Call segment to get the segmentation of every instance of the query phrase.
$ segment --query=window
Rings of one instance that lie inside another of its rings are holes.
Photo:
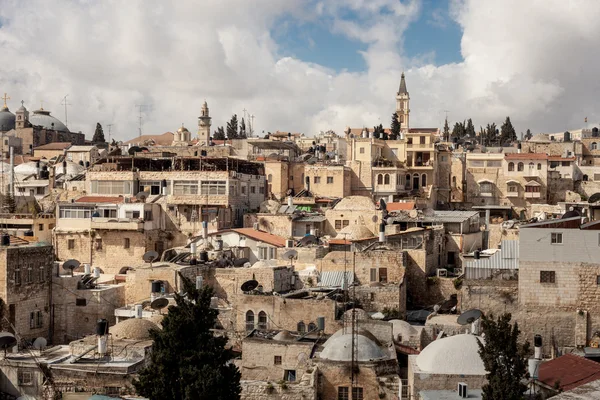
[[[370,282],[376,282],[377,280],[377,269],[375,268],[371,268],[370,271]]]
[[[258,258],[261,260],[266,260],[267,258],[267,247],[258,247]]]
[[[405,189],[410,189],[411,183],[411,176],[410,174],[406,174],[405,177]]]
[[[422,174],[421,179],[421,185],[422,187],[426,187],[427,185],[427,176],[426,174]]]
[[[387,268],[379,268],[379,282],[383,283],[387,283]]]
[[[265,188],[262,186],[260,186],[259,189],[259,194],[264,194],[265,192]]]
[[[566,167],[570,166],[570,162],[568,161],[562,161],[561,164],[561,166]]]
[[[76,306],[85,306],[87,305],[87,301],[86,298],[76,298]]]
[[[540,283],[556,283],[555,271],[540,271]]]
[[[341,230],[342,228],[342,221],[340,220],[335,220],[335,230]]]
[[[32,265],[29,265],[27,269],[26,279],[26,283],[32,283],[33,281],[33,269]]]
[[[88,208],[78,207],[60,207],[60,218],[81,219],[87,219],[91,218],[92,209]]]
[[[342,223],[342,227],[344,228],[348,226],[349,224],[349,220],[343,220]]]
[[[21,271],[20,266],[16,266],[14,272],[14,279],[15,285],[20,285],[21,283]]]
[[[73,239],[68,239],[68,248],[69,250],[73,250],[75,247],[75,240]]]
[[[349,387],[338,387],[338,391],[337,400],[350,400],[349,393]]]
[[[300,333],[306,333],[306,327],[303,321],[299,321],[297,325],[297,332]]]
[[[43,231],[44,229],[44,224],[39,224],[38,229],[39,231]]]
[[[243,185],[241,187],[241,195],[245,195],[246,193],[246,187],[247,186]]]
[[[590,148],[592,150],[596,150],[597,148],[597,144],[596,142],[592,142]]]
[[[256,188],[255,186],[251,186],[250,188],[250,192],[251,194],[255,194],[256,192]]]
[[[596,280],[596,284],[599,285],[600,285],[600,275],[597,275]]]
[[[480,193],[492,193],[492,183],[488,182],[483,182],[479,184],[480,189]]]
[[[562,244],[563,242],[563,240],[562,233],[553,233],[555,232],[551,233],[551,244]]]
[[[364,147],[360,147],[359,152],[360,154],[364,154],[365,153],[365,149]]]
[[[284,373],[284,380],[290,382],[295,382],[296,380],[296,370],[285,370]]]
[[[254,329],[254,315],[253,311],[249,310],[246,313],[246,330],[249,331],[250,331]]]
[[[518,171],[524,171],[524,164],[521,162],[519,162],[517,168]]]
[[[96,250],[102,250],[102,238],[96,238],[95,241],[95,246]]]
[[[363,388],[359,387],[356,387],[352,388],[352,400],[362,400],[364,399],[363,392]]]
[[[426,144],[426,137],[424,136],[420,136],[420,144]]]
[[[125,249],[129,249],[130,247],[130,239],[128,238],[124,238],[124,247]]]
[[[514,171],[514,167],[515,167],[513,162],[509,162],[508,167],[508,171]]]
[[[126,211],[125,213],[125,217],[129,219],[139,219],[140,217],[140,211]]]
[[[511,193],[518,193],[518,186],[514,184],[510,184],[509,186],[508,184],[508,192]]]
[[[532,171],[534,170],[535,166],[536,165],[532,162],[530,162],[528,166],[529,170]]]
[[[382,174],[378,174],[377,177],[377,184],[379,185],[383,184],[383,176]]]
[[[308,325],[308,332],[312,332],[317,330],[317,327],[315,323],[311,322]]]
[[[281,365],[282,363],[282,356],[276,356],[278,355],[274,356],[274,365]]]
[[[258,315],[258,329],[267,329],[267,315],[264,311],[260,311]]]
[[[173,195],[187,195],[198,194],[198,181],[173,181]]]
[[[201,181],[201,187],[200,194],[205,195],[225,195],[227,188],[227,181]],[[242,194],[245,194],[245,186],[242,186]]]
[[[45,272],[46,270],[44,266],[40,266],[38,269],[38,282],[40,283],[44,283],[46,280],[46,276]]]
[[[543,164],[539,163],[537,165],[537,170],[541,170],[542,169],[542,165]]]
[[[536,193],[540,192],[540,187],[538,186],[526,186],[526,192],[531,193]]]
[[[327,184],[333,184],[334,182],[334,178],[332,177],[327,177]]]
[[[18,385],[21,386],[29,386],[33,385],[33,375],[31,371],[18,370]]]
[[[144,213],[144,218],[143,216],[144,221],[152,221],[152,211],[150,210],[145,210]]]
[[[140,181],[139,185],[140,187],[140,191],[144,191],[149,193],[151,195],[159,195],[161,192],[161,182],[159,181]]]
[[[91,187],[92,193],[101,194],[131,194],[132,183],[128,181],[91,181]]]
[[[272,247],[270,247],[269,250],[269,259],[276,259],[276,248]]]
[[[320,176],[314,176],[314,184],[319,184],[321,179]]]
[[[30,312],[30,329],[34,329],[41,328],[43,325],[43,319],[42,312],[38,310]]]
[[[385,174],[384,177],[384,183],[385,185],[389,185],[390,183],[390,176],[389,174]]]

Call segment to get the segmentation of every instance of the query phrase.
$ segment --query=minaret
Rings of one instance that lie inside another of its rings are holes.
[[[206,101],[204,101],[201,111],[201,115],[198,119],[198,135],[199,145],[205,144],[204,145],[208,146],[210,135],[211,122],[211,118],[209,115],[209,111],[208,106]]]
[[[406,87],[404,71],[401,76],[401,80],[400,84],[399,89],[396,96],[396,112],[398,116],[402,131],[408,131],[409,127],[409,116],[410,110],[409,105],[410,97]]]

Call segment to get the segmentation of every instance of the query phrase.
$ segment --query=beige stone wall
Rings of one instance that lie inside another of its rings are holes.
[[[488,241],[488,248],[493,249],[500,248],[501,242],[504,240],[519,240],[519,230],[515,228],[513,229],[504,229],[501,224],[490,224],[489,228]]]
[[[306,370],[301,381],[296,383],[288,383],[284,386],[277,382],[270,382],[263,380],[241,380],[240,384],[242,388],[241,400],[316,400],[321,397],[317,397],[318,383],[318,372],[317,368],[311,367]]]
[[[394,285],[392,284],[381,287],[377,287],[361,286],[356,288],[356,296],[361,306],[361,308],[368,312],[381,312],[385,309],[389,309],[396,310],[404,315],[406,308],[406,284],[405,283],[398,285]]]
[[[376,269],[379,278],[380,268],[387,268],[387,282],[391,283],[393,282],[398,284],[403,281],[405,274],[405,255],[401,252],[395,252],[380,250],[374,250],[366,252],[351,252],[335,251],[328,254],[317,263],[318,270],[322,272],[329,271],[351,271],[355,268],[356,278],[363,285],[368,285],[371,281],[371,269]]]
[[[279,292],[285,292],[293,289],[292,282],[295,271],[287,266],[281,266],[276,268],[218,268],[214,270],[214,283],[215,295],[229,301],[236,299],[236,295],[241,294],[241,286],[244,282],[254,279],[258,281],[263,287],[263,291],[268,292],[272,291]]]
[[[315,196],[326,197],[337,197],[342,198],[351,195],[351,170],[343,165],[339,166],[316,164],[314,165],[305,165],[305,179],[310,178],[310,190]],[[332,183],[328,183],[331,179]]]
[[[242,345],[242,364],[240,370],[242,375],[241,380],[258,380],[276,382],[284,379],[284,374],[285,370],[296,370],[296,380],[300,382],[305,372],[305,368],[310,359],[313,343],[309,342],[280,342],[273,340],[253,338],[248,338],[243,340]],[[274,359],[275,355],[281,357],[281,364],[275,366]],[[305,360],[304,365],[299,363],[299,359]]]
[[[282,199],[284,198],[289,187],[289,164],[281,161],[264,161],[265,171],[265,175],[267,179],[270,192],[277,199]]]

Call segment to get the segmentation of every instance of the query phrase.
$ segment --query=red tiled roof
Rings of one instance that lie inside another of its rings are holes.
[[[352,242],[348,240],[342,239],[330,239],[328,243],[330,244],[339,245],[350,245]]]
[[[50,143],[40,146],[36,147],[32,150],[63,150],[69,148],[72,144],[69,142],[52,142],[54,143]]]
[[[236,228],[230,230],[240,234],[246,236],[255,240],[270,244],[274,246],[281,247],[285,247],[285,243],[286,239],[280,236],[272,234],[252,228]]]
[[[125,200],[124,199],[123,197],[114,197],[94,196],[83,196],[76,200],[77,203],[110,203],[112,204],[117,203],[121,203]]]
[[[600,379],[600,363],[595,362],[582,357],[571,354],[566,354],[555,359],[542,363],[539,368],[539,380],[545,384],[552,387],[556,381],[560,381],[560,388],[565,391],[573,389],[587,383]]]
[[[172,144],[174,138],[174,134],[171,132],[166,132],[160,135],[143,135],[135,138],[123,143],[124,144],[133,144],[138,145],[150,140],[154,141],[155,145],[168,146]]]
[[[395,202],[391,203],[387,203],[386,206],[387,211],[401,211],[399,210],[406,211],[415,209],[415,202]]]
[[[505,159],[510,160],[544,160],[548,159],[548,155],[544,153],[506,153],[505,155]]]
[[[574,161],[577,159],[574,157],[566,157],[564,158],[560,156],[549,156],[548,159],[550,161]]]

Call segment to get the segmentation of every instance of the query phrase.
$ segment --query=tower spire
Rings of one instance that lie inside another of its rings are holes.
[[[398,93],[399,95],[402,94],[408,94],[406,86],[405,77],[405,75],[403,71],[401,75],[401,80]]]

